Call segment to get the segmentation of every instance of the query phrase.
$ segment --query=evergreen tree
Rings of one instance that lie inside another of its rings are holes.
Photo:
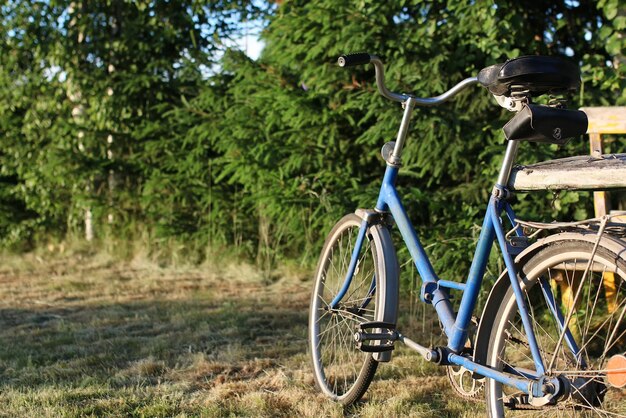
[[[167,213],[168,207],[145,210],[152,198],[145,202],[140,199],[146,177],[150,177],[153,170],[162,170],[152,162],[168,140],[167,130],[162,128],[162,112],[180,105],[182,96],[195,94],[213,64],[225,38],[239,29],[237,22],[244,16],[258,14],[260,9],[245,0],[203,2],[179,0],[166,2],[141,1],[128,3],[105,1],[17,1],[8,2],[0,8],[1,18],[0,108],[3,114],[0,129],[3,139],[0,161],[2,168],[0,190],[3,205],[12,208],[4,212],[5,219],[0,219],[0,234],[5,242],[23,242],[32,238],[38,232],[57,232],[62,236],[69,229],[82,229],[83,212],[86,208],[92,211],[100,228],[111,218],[115,223],[108,225],[120,232],[135,222],[148,223],[152,212]]]
[[[259,249],[269,241],[274,252],[290,255],[319,245],[324,232],[340,215],[360,206],[372,206],[384,165],[378,151],[383,143],[394,138],[402,110],[376,94],[372,67],[340,69],[334,64],[337,56],[345,52],[366,51],[380,54],[388,64],[387,78],[392,89],[427,96],[436,95],[488,65],[527,53],[559,56],[583,64],[584,89],[582,95],[569,98],[569,107],[624,101],[624,68],[607,65],[616,51],[607,47],[607,37],[615,37],[615,31],[600,31],[596,28],[623,28],[622,20],[610,20],[616,4],[599,7],[592,1],[564,2],[550,5],[531,2],[423,2],[321,1],[282,1],[264,35],[266,46],[260,62],[251,62],[240,56],[230,57],[224,67],[230,76],[225,91],[227,107],[214,108],[201,100],[189,106],[210,114],[213,110],[226,112],[214,139],[221,156],[214,161],[222,174],[215,181],[227,180],[247,203],[250,237],[254,237],[254,226],[269,223],[270,240],[257,233]],[[460,267],[461,260],[469,260],[469,241],[481,215],[505,146],[500,129],[512,114],[498,107],[486,91],[475,88],[442,107],[416,110],[400,184],[417,227],[425,232],[425,242],[441,241],[446,237],[457,237],[435,253],[443,265]],[[587,151],[584,142],[577,139],[562,149],[524,144],[521,159],[527,163]],[[532,218],[551,209],[543,196],[521,203],[522,213]],[[563,208],[579,216],[589,215],[585,207]]]
[[[241,0],[207,1],[132,2],[13,1],[0,7],[0,132],[3,137],[0,153],[0,237],[4,243],[22,243],[43,234],[81,231],[84,209],[91,209],[101,236],[104,224],[118,239],[144,230],[152,243],[175,241],[189,252],[200,254],[203,248],[236,247],[268,268],[279,256],[311,262],[331,224],[343,214],[374,203],[384,165],[378,154],[381,146],[395,137],[402,109],[377,95],[371,66],[340,69],[334,64],[341,53],[363,51],[379,54],[387,64],[387,81],[392,90],[434,96],[488,65],[524,54],[557,55],[581,64],[584,85],[580,94],[569,98],[569,107],[625,104],[624,49],[625,7],[616,1],[562,1],[546,4],[527,1],[446,1],[286,0],[274,5]],[[439,107],[416,109],[399,184],[411,216],[427,243],[448,240],[433,253],[438,262],[458,272],[465,262],[505,146],[500,128],[512,114],[498,107],[487,92],[477,87]],[[265,17],[269,22],[262,36],[266,45],[260,60],[253,61],[237,50],[218,58],[227,38],[240,29],[239,20]],[[518,206],[524,216],[535,218],[551,210],[553,216],[589,216],[589,207],[581,202],[553,210],[544,196],[524,198]],[[520,160],[527,163],[587,151],[584,141],[574,140],[565,148],[524,143]],[[561,200],[579,200],[575,193]]]

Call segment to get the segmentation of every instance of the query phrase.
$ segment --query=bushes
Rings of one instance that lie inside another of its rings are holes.
[[[564,2],[548,5],[531,2],[490,1],[388,2],[318,0],[285,2],[266,8],[268,24],[263,34],[266,46],[260,59],[254,62],[238,51],[226,52],[212,71],[208,70],[223,36],[238,28],[231,23],[241,14],[258,16],[259,8],[244,2],[192,6],[182,1],[161,7],[159,2],[127,5],[92,2],[71,14],[63,2],[15,2],[0,9],[4,13],[0,101],[2,134],[0,200],[5,209],[0,228],[4,245],[31,240],[40,234],[80,232],[83,210],[90,207],[96,218],[97,234],[123,239],[145,234],[152,246],[175,241],[200,257],[207,247],[234,247],[267,268],[279,258],[311,263],[330,225],[344,213],[373,203],[385,163],[378,157],[381,145],[395,137],[402,110],[376,94],[371,67],[342,70],[333,65],[338,54],[349,51],[378,52],[387,63],[390,88],[426,96],[437,94],[487,65],[521,54],[568,55],[583,66],[584,90],[570,101],[570,106],[624,103],[624,66],[607,65],[622,58],[614,44],[625,27],[616,3]],[[497,107],[486,92],[477,88],[438,108],[418,109],[414,118],[399,185],[424,242],[438,242],[445,236],[461,254],[469,253],[473,227],[480,224],[481,212],[504,150],[500,128],[511,114]],[[584,214],[587,206],[578,202],[552,210],[544,195],[519,202],[523,216]],[[584,141],[574,141],[564,149],[524,144],[521,160],[526,162],[587,151]],[[13,28],[28,24],[29,7],[40,7],[38,31],[16,32]],[[466,265],[443,249],[437,263],[457,271]],[[71,115],[78,103],[85,107],[83,119]]]

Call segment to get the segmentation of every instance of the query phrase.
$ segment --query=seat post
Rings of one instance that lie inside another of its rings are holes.
[[[390,159],[391,160],[387,161],[393,165],[401,165],[401,156],[404,145],[406,139],[411,117],[413,109],[415,105],[415,98],[409,97],[404,103],[403,101],[404,111],[403,116],[399,130],[397,136],[392,154]]]
[[[504,158],[497,181],[497,186],[504,187],[506,188],[508,183],[511,172],[517,153],[519,146],[519,141],[513,140],[507,140],[507,146]]]

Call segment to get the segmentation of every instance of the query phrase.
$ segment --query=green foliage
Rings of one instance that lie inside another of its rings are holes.
[[[151,223],[140,198],[146,178],[164,169],[147,156],[154,147],[163,147],[169,136],[168,125],[162,125],[162,112],[181,105],[183,95],[195,93],[204,81],[204,73],[216,60],[216,55],[230,35],[238,30],[237,20],[257,16],[262,10],[245,0],[226,0],[218,2],[203,2],[179,0],[167,2],[55,1],[9,1],[1,7],[0,46],[2,53],[0,68],[0,129],[4,143],[0,151],[2,206],[8,207],[0,219],[0,240],[7,245],[32,242],[38,233],[62,235],[81,228],[83,214],[86,209],[93,211],[101,237],[109,228],[112,234],[129,233],[128,228],[135,221]]]
[[[79,233],[84,209],[92,209],[99,237],[130,238],[142,231],[156,248],[177,240],[189,253],[202,254],[206,248],[235,247],[267,269],[280,257],[312,262],[327,230],[342,214],[374,204],[384,166],[378,152],[383,143],[394,138],[402,109],[377,95],[371,66],[340,69],[333,63],[341,53],[359,51],[377,53],[386,61],[389,87],[423,96],[437,95],[485,66],[524,54],[562,55],[582,65],[583,85],[579,96],[569,98],[570,107],[623,104],[626,100],[623,56],[624,6],[614,1],[563,1],[551,3],[471,0],[426,2],[414,0],[380,2],[365,0],[282,1],[278,6],[240,0],[213,2],[184,1],[123,3],[100,0],[95,2],[10,2],[1,7],[0,126],[4,144],[0,150],[0,239],[6,244],[31,242],[41,235]],[[431,249],[437,269],[445,267],[456,278],[467,264],[485,203],[505,148],[500,128],[511,115],[497,106],[487,92],[476,88],[437,108],[419,108],[414,116],[399,182],[405,204],[425,243],[441,243]],[[523,217],[539,219],[589,216],[588,196],[571,193],[554,200],[550,194],[520,197],[516,206]],[[268,19],[263,35],[266,46],[260,59],[255,61],[235,50],[221,54],[229,36],[241,29],[240,19]],[[575,140],[563,148],[523,143],[520,159],[522,163],[587,152],[585,141]],[[80,106],[83,114],[71,115]]]
[[[394,138],[402,110],[377,96],[371,67],[340,69],[333,64],[338,55],[347,51],[377,51],[389,65],[387,75],[391,88],[424,96],[439,94],[453,84],[488,65],[522,54],[574,55],[568,58],[582,62],[590,55],[610,59],[603,40],[595,36],[594,26],[609,27],[609,22],[592,3],[546,5],[514,2],[446,2],[286,1],[275,13],[265,34],[267,46],[255,72],[247,66],[228,67],[234,76],[231,89],[235,106],[231,108],[240,118],[225,117],[230,128],[229,155],[238,155],[236,166],[249,165],[250,175],[232,177],[256,202],[272,193],[277,195],[266,207],[279,207],[286,215],[292,206],[268,184],[255,193],[253,184],[269,179],[260,161],[270,157],[275,166],[268,174],[298,166],[300,159],[306,158],[305,171],[290,171],[290,177],[312,179],[305,187],[323,186],[324,195],[321,203],[314,203],[319,191],[312,188],[308,201],[323,209],[322,217],[335,220],[340,213],[373,204],[384,166],[377,153],[384,142]],[[399,183],[407,208],[426,243],[441,242],[441,247],[432,249],[438,269],[448,267],[456,276],[466,265],[488,195],[505,147],[500,129],[510,114],[496,106],[485,91],[469,91],[442,107],[418,110],[412,122],[411,137],[406,149]],[[522,215],[537,218],[583,216],[590,210],[572,194],[551,206],[552,195],[524,198],[517,205]],[[585,141],[574,141],[562,149],[525,143],[520,161],[527,162],[586,152]],[[612,98],[607,86],[597,85],[586,73],[584,95],[570,99],[570,105],[593,105]],[[625,79],[604,63],[596,65],[598,71],[622,87]],[[290,230],[284,245],[289,250],[302,239],[301,229]],[[297,132],[272,130],[269,135],[260,133],[260,127],[297,126]],[[282,118],[288,107],[296,110],[287,122]],[[264,82],[269,73],[275,80],[274,85]],[[274,102],[257,107],[268,98]],[[318,144],[319,149],[309,148],[308,143]],[[241,90],[247,84],[255,87],[251,90]],[[585,28],[594,33],[589,38]]]

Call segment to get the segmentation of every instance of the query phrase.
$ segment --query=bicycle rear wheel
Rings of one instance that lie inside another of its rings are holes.
[[[385,226],[377,225],[368,228],[350,286],[338,306],[331,310],[330,305],[344,283],[362,219],[351,213],[337,223],[327,238],[318,264],[309,314],[309,343],[316,384],[325,395],[342,404],[349,405],[359,400],[369,387],[378,366],[375,354],[362,352],[357,349],[353,336],[359,323],[375,321],[395,322],[397,313],[393,302],[398,300],[398,269],[395,254],[388,231]]]
[[[626,264],[623,257],[602,245],[597,249],[592,264],[590,261],[594,246],[592,242],[572,240],[556,242],[539,251],[520,268],[521,284],[547,375],[553,377],[561,376],[572,382],[569,394],[558,398],[556,402],[540,407],[530,405],[527,395],[491,380],[486,384],[486,398],[489,415],[493,417],[510,416],[561,416],[565,417],[584,416],[626,416],[626,391],[615,384],[626,378],[626,369],[620,370],[626,363]],[[535,367],[513,291],[510,287],[500,306],[492,329],[487,359],[489,365],[515,375],[534,374]],[[561,335],[559,324],[544,295],[549,287],[563,318],[573,311],[568,327],[579,351],[577,357]]]

